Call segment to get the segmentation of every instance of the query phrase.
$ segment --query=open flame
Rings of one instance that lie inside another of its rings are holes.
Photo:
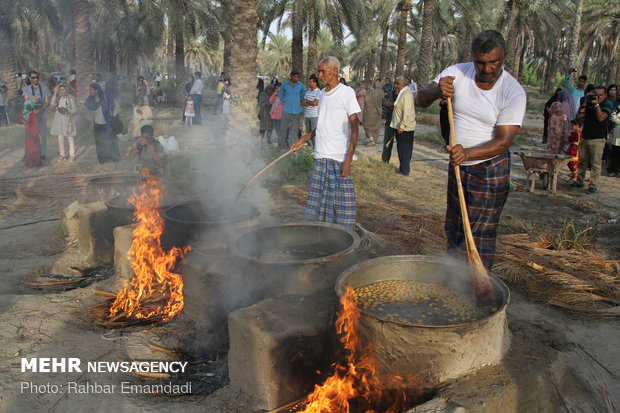
[[[314,392],[309,395],[303,413],[350,413],[351,403],[355,403],[356,411],[373,412],[399,412],[405,410],[412,401],[420,396],[422,392],[421,381],[415,376],[411,375],[406,377],[382,375],[376,367],[376,359],[370,343],[363,348],[358,331],[359,319],[361,314],[357,308],[357,301],[352,288],[344,286],[345,290],[341,300],[342,308],[338,315],[336,323],[336,329],[345,350],[345,364],[335,364],[335,373],[321,385],[316,385]]]
[[[123,289],[119,292],[110,308],[109,318],[132,317],[139,319],[146,319],[160,316],[162,321],[169,321],[181,313],[183,309],[183,281],[181,275],[172,271],[190,250],[189,246],[182,248],[173,247],[168,253],[163,250],[160,239],[165,225],[159,209],[165,191],[161,179],[150,175],[146,169],[142,171],[145,177],[144,182],[132,194],[127,201],[135,206],[134,221],[138,223],[133,232],[133,242],[128,254],[135,275],[129,282],[125,281]]]

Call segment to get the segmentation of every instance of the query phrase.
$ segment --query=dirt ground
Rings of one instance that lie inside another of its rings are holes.
[[[78,146],[76,162],[55,162],[59,150],[54,138],[48,138],[48,156],[50,163],[39,169],[26,169],[22,163],[23,148],[0,146],[0,275],[3,287],[0,296],[0,367],[0,411],[11,412],[120,411],[259,412],[252,398],[229,386],[210,392],[227,381],[225,355],[213,354],[191,361],[196,366],[193,376],[177,377],[179,384],[190,379],[202,394],[172,397],[153,395],[67,392],[67,382],[108,384],[133,383],[152,383],[156,380],[125,373],[22,373],[20,364],[23,357],[79,357],[82,361],[171,360],[169,355],[153,349],[150,345],[182,351],[191,332],[183,317],[165,325],[114,330],[95,327],[87,316],[90,306],[98,302],[90,288],[101,288],[105,282],[85,288],[49,293],[34,290],[27,283],[37,280],[32,274],[49,269],[62,273],[68,263],[80,266],[75,234],[64,235],[59,220],[65,207],[82,196],[86,178],[92,175],[133,169],[134,164],[127,160],[114,165],[97,165],[94,145]],[[530,376],[540,383],[518,386],[519,381],[494,383],[495,370],[482,370],[482,378],[465,378],[441,395],[473,411],[546,411],[614,412],[620,410],[620,330],[618,320],[579,317],[533,301],[511,288],[512,300],[508,308],[508,322],[514,338],[503,377],[520,378]],[[581,226],[597,226],[595,248],[604,249],[617,260],[620,255],[620,225],[604,221],[620,218],[620,178],[602,177],[599,192],[592,195],[569,187],[563,170],[555,196],[539,187],[532,193],[525,191],[525,172],[518,156],[513,155],[512,189],[500,223],[501,233],[511,233],[533,228],[561,228],[567,219]],[[397,179],[395,191],[387,188],[378,195],[394,205],[409,208],[412,213],[425,214],[440,224],[444,212],[447,156],[438,145],[415,142],[411,177]],[[222,119],[207,114],[202,128],[174,124],[165,132],[176,137],[181,147],[180,155],[190,155],[196,151],[215,152],[222,147]],[[279,221],[279,211],[287,210],[281,217],[303,219],[303,202],[273,188],[272,211],[263,211],[268,222]],[[365,137],[361,132],[360,158],[380,159],[381,146],[364,147]],[[529,113],[523,135],[536,136],[542,118]],[[176,121],[170,111],[155,111],[158,122],[172,124]],[[543,148],[534,139],[529,144],[511,149],[529,151]],[[432,125],[418,125],[417,135],[434,130]],[[372,228],[361,207],[358,219]],[[128,143],[122,143],[121,153],[127,153]],[[398,165],[395,150],[390,165]],[[295,189],[302,192],[308,188],[301,185]]]

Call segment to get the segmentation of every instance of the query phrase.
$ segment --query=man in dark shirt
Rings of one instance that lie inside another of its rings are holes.
[[[578,174],[577,181],[571,186],[579,187],[583,187],[587,168],[591,167],[591,182],[588,189],[588,193],[595,193],[598,188],[598,182],[600,177],[603,152],[607,135],[607,122],[612,110],[612,103],[607,98],[606,88],[602,86],[597,86],[592,93],[585,96],[584,104],[580,110],[584,117],[584,122],[582,135],[582,139],[579,146],[579,155]]]

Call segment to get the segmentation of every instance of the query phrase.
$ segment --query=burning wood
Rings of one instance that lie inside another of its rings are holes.
[[[349,412],[352,404],[356,405],[358,411],[371,412],[397,412],[406,410],[422,393],[422,388],[420,380],[412,374],[406,377],[382,375],[378,368],[371,344],[363,347],[358,334],[358,326],[360,314],[354,292],[351,288],[345,286],[345,291],[341,299],[342,309],[339,314],[336,323],[336,329],[346,353],[344,364],[335,364],[335,373],[321,385],[316,385],[313,393],[308,396],[303,408],[297,411],[307,413],[340,413]]]
[[[163,182],[158,178],[150,176],[146,170],[142,172],[146,177],[140,187],[132,193],[128,200],[135,208],[134,219],[137,225],[133,233],[133,242],[128,254],[135,276],[130,282],[125,282],[124,286],[111,305],[108,317],[111,322],[124,318],[131,318],[143,320],[159,318],[163,323],[179,316],[183,309],[183,283],[181,275],[174,272],[174,269],[190,250],[189,246],[182,248],[173,247],[168,253],[163,250],[160,239],[164,228],[164,220],[160,214],[160,207],[164,192]]]

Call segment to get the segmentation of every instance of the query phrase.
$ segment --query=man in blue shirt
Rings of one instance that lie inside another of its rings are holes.
[[[278,147],[281,149],[286,149],[285,145],[286,133],[289,125],[292,121],[289,145],[297,141],[298,133],[302,118],[302,111],[301,102],[305,94],[305,87],[303,83],[299,82],[300,72],[294,68],[290,74],[290,79],[282,84],[280,88],[279,97],[280,101],[284,103],[280,127],[280,133],[278,137]]]
[[[577,83],[577,87],[574,86],[572,80],[572,74],[578,70],[576,69],[571,69],[566,77],[566,89],[572,94],[575,104],[575,114],[579,110],[580,104],[580,99],[584,97],[584,93],[585,85],[587,81],[587,77],[583,74],[578,78]]]

